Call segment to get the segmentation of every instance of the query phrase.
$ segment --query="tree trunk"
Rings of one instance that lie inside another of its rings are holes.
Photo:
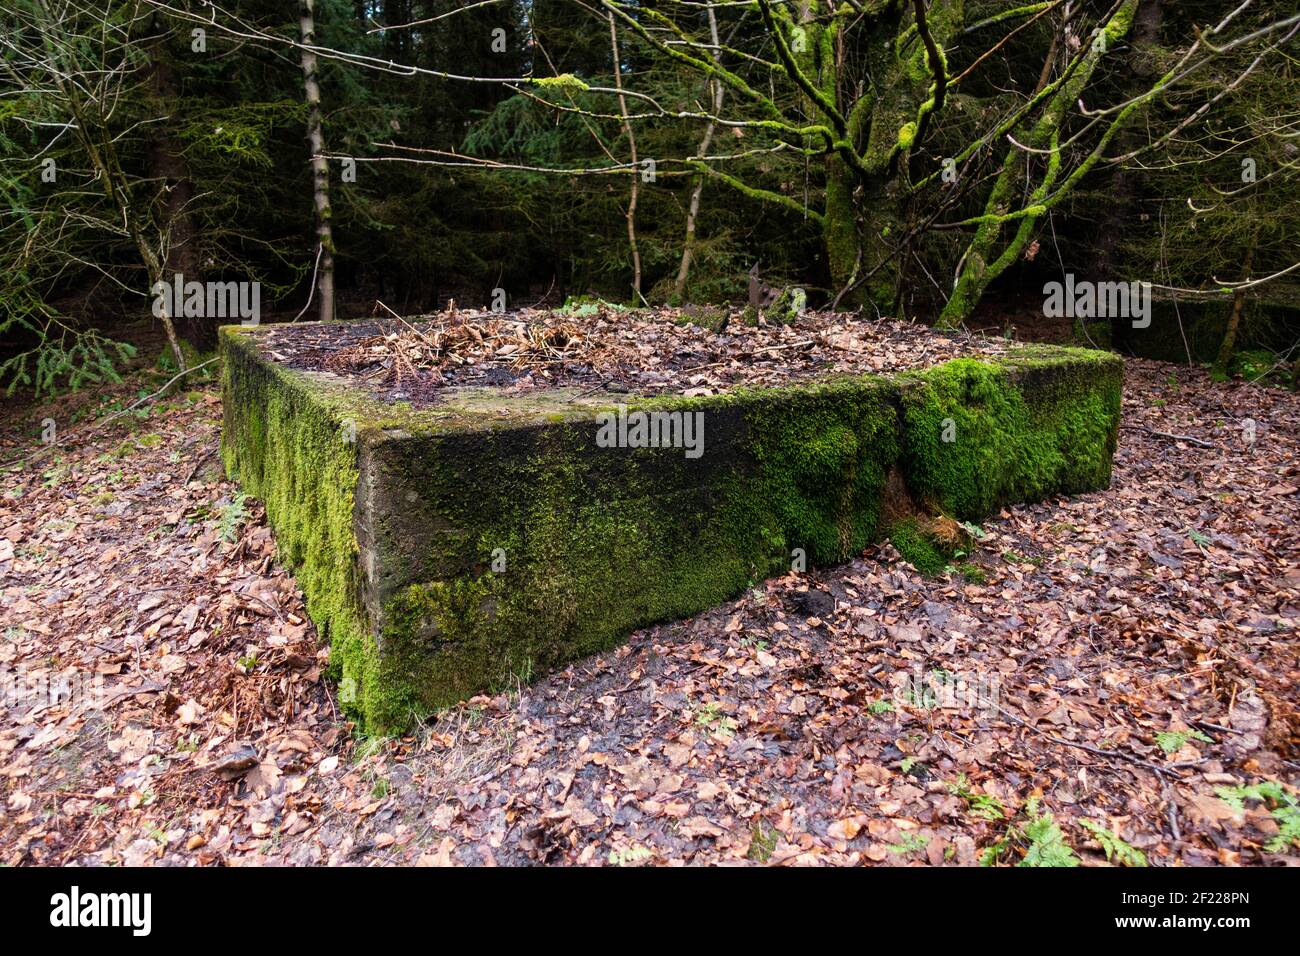
[[[983,217],[960,262],[954,289],[937,325],[946,329],[961,326],[972,313],[990,283],[1015,262],[1033,237],[1041,213],[1026,214],[1011,221],[1005,218],[1021,206],[1034,206],[1048,195],[1060,171],[1061,159],[1057,148],[1060,144],[1061,127],[1068,111],[1080,96],[1106,52],[1106,45],[1099,45],[1090,50],[1067,82],[1054,92],[1038,119],[1015,133],[1014,141],[1049,152],[1041,179],[1029,197],[1023,195],[1028,156],[1015,145],[1007,151],[984,208]],[[1108,37],[1117,32],[1121,38],[1128,35],[1139,0],[1125,0],[1103,27]],[[1014,227],[1014,234],[1004,240],[1004,232]]]
[[[304,48],[301,52],[301,64],[304,76],[305,99],[308,108],[307,133],[310,148],[317,233],[319,248],[319,265],[317,269],[317,286],[319,316],[322,321],[332,321],[335,315],[334,292],[334,272],[328,163],[324,156],[325,148],[323,134],[320,90],[317,75],[317,61],[314,53]],[[306,48],[315,44],[313,0],[300,0],[300,30],[302,43]]]
[[[696,234],[696,226],[705,176],[701,172],[697,177],[690,198],[686,220],[686,229],[681,261],[674,287],[673,301],[678,304],[683,302]],[[712,116],[720,115],[724,94],[722,83],[710,78],[708,86],[711,91]],[[712,57],[716,63],[720,61],[719,35],[714,7],[710,6],[707,11],[712,42],[714,49]],[[698,154],[701,158],[707,155],[715,132],[715,124],[711,120],[707,125],[698,149]]]
[[[1216,377],[1226,377],[1235,351],[1236,343],[1244,311],[1245,289],[1238,289],[1234,295],[1232,308],[1218,354],[1212,370]],[[1243,265],[1242,282],[1249,281],[1258,237],[1257,233],[1252,239],[1248,247]]]
[[[629,202],[626,214],[627,231],[633,267],[633,278],[632,287],[635,295],[633,301],[644,298],[641,293],[641,265],[635,227],[635,217],[639,191],[639,170],[635,136],[628,115],[626,100],[622,92],[621,63],[619,52],[615,19],[612,12],[608,16],[609,21],[613,71],[616,89],[619,91],[618,98],[623,127],[629,142],[631,166],[631,185]]]
[[[169,132],[176,123],[156,124],[150,150],[153,175],[162,185],[160,233],[167,238],[162,271],[160,278],[167,282],[176,273],[182,274],[186,281],[202,281],[202,266],[199,259],[196,228],[189,208],[195,193],[187,159]],[[179,99],[180,91],[175,68],[166,58],[167,52],[160,43],[155,53],[151,77],[151,89],[159,104],[160,116],[172,110]],[[181,316],[176,319],[180,336],[201,353],[216,348],[218,323],[215,317],[203,316],[195,317]]]
[[[1118,280],[1116,261],[1119,257],[1119,244],[1133,213],[1132,200],[1145,176],[1120,164],[1114,172],[1109,193],[1110,201],[1106,204],[1098,234],[1096,272],[1101,279]],[[1158,41],[1165,0],[1141,0],[1135,15],[1131,36],[1132,50],[1129,56],[1130,80],[1127,88],[1130,96],[1140,93],[1144,84],[1149,86],[1153,69],[1149,55]],[[1136,128],[1128,127],[1117,138],[1117,152],[1126,153],[1138,143]],[[1048,64],[1056,49],[1060,34],[1054,34]],[[1039,86],[1045,85],[1046,77]],[[1112,323],[1120,321],[1117,317]]]
[[[928,5],[913,2],[884,5],[879,27],[893,32],[893,42],[873,44],[866,57],[876,93],[870,105],[870,126],[863,159],[866,172],[856,171],[863,192],[857,205],[865,219],[861,231],[862,256],[858,270],[865,300],[884,316],[900,313],[904,259],[910,252],[906,200],[909,156],[914,142],[924,135],[930,114],[922,105],[928,102],[933,108],[940,91],[927,42],[920,40],[922,26],[942,63],[942,49],[960,35],[965,16],[963,0],[935,0]],[[946,65],[940,68],[947,82]],[[918,19],[924,9],[924,22]]]
[[[824,210],[823,239],[832,291],[838,293],[852,285],[860,273],[864,253],[858,227],[857,215],[853,199],[855,180],[852,172],[841,157],[833,155],[827,158]],[[843,298],[845,302],[853,303],[859,299],[848,292]]]

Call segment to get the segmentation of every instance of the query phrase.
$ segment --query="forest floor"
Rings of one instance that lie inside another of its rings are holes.
[[[1300,715],[1300,395],[1241,384],[1215,384],[1199,369],[1131,360],[1113,487],[1103,492],[1009,509],[989,520],[961,572],[924,579],[886,544],[841,567],[773,581],[695,618],[638,631],[625,645],[504,695],[468,701],[401,739],[365,739],[340,717],[312,626],[256,503],[219,474],[220,393],[210,384],[147,405],[90,435],[95,418],[132,401],[140,382],[3,413],[0,459],[31,452],[46,417],[58,426],[65,446],[0,476],[0,706],[0,864],[699,864],[716,862],[953,865],[1004,863],[1294,864],[1300,861]],[[979,702],[946,694],[951,674],[997,691]],[[71,696],[50,699],[61,674]]]

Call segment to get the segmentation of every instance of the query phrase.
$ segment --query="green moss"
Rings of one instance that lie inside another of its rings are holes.
[[[1239,377],[1252,382],[1263,382],[1267,384],[1284,384],[1289,371],[1287,358],[1262,349],[1250,349],[1235,352],[1225,374],[1220,381],[1232,377]],[[1222,370],[1212,368],[1212,374]]]
[[[898,454],[897,421],[890,384],[884,379],[847,379],[816,386],[793,400],[756,402],[747,415],[749,438],[759,470],[753,478],[744,479],[750,490],[735,494],[740,503],[761,503],[753,520],[763,520],[772,540],[803,549],[812,563],[828,563],[844,560],[864,547],[877,535],[884,482]]]
[[[1069,494],[1108,486],[1116,441],[1122,385],[1122,361],[1109,353],[1072,349],[1059,351],[1071,361],[1044,362],[1020,357],[996,365],[962,358],[912,376],[903,391],[904,437],[903,462],[909,486],[929,507],[964,520],[977,520],[1011,501],[1037,501],[1049,494]]]
[[[843,288],[852,278],[858,258],[859,239],[852,193],[854,186],[853,173],[840,157],[828,159],[825,192],[825,220],[822,232],[832,283],[836,290]]]
[[[420,526],[443,529],[397,576],[416,582],[397,587],[382,613],[379,643],[387,670],[377,676],[388,685],[419,688],[414,700],[383,700],[383,719],[414,709],[433,709],[486,690],[503,690],[525,676],[614,645],[635,627],[684,615],[728,598],[771,567],[752,560],[757,528],[710,518],[710,495],[686,492],[680,449],[596,449],[590,427],[561,426],[536,434],[523,448],[511,446],[516,435],[502,435],[496,455],[468,458],[455,443],[436,439],[411,450],[410,471],[421,476],[434,514],[414,520],[408,532],[418,536]],[[494,552],[504,555],[504,571],[488,571]],[[466,510],[463,492],[468,488],[479,507]],[[389,566],[401,564],[392,550],[383,553]],[[367,701],[368,717],[379,720],[377,708]],[[658,483],[678,488],[679,493],[661,493]]]
[[[888,530],[888,538],[900,555],[925,575],[933,577],[952,571],[962,574],[969,583],[985,583],[984,571],[976,565],[958,560],[969,552],[973,542],[969,533],[950,518],[940,516],[933,518],[910,517],[894,522]]]
[[[585,82],[571,73],[567,73],[551,77],[534,78],[530,81],[536,86],[543,89],[553,89],[574,92],[586,91],[589,87]]]
[[[293,570],[320,635],[332,644],[331,671],[340,681],[344,706],[357,713],[354,688],[377,686],[368,673],[376,646],[362,598],[357,544],[353,528],[354,491],[357,485],[356,441],[348,441],[342,423],[347,414],[326,392],[311,389],[302,378],[264,362],[238,327],[221,329],[223,395],[225,399],[221,454],[228,474],[240,481],[246,492],[262,500],[276,535],[279,559]]]
[[[889,530],[889,540],[904,559],[910,563],[926,576],[938,576],[950,562],[952,555],[934,537],[925,533],[917,519],[908,519],[893,525]]]
[[[729,319],[729,311],[724,308],[700,306],[688,306],[683,309],[681,315],[675,320],[678,325],[693,324],[716,333],[722,331],[727,326]]]
[[[655,399],[635,407],[650,411],[703,412],[708,454],[693,463],[678,449],[602,449],[595,447],[592,421],[568,422],[534,432],[511,430],[465,439],[443,435],[407,439],[383,468],[386,501],[375,504],[372,547],[395,581],[380,615],[378,642],[385,669],[368,675],[400,690],[364,702],[368,722],[445,706],[475,693],[512,687],[517,678],[614,645],[639,626],[692,614],[735,595],[752,582],[790,569],[792,549],[802,548],[811,564],[845,560],[876,535],[883,477],[896,454],[896,417],[887,380],[845,379],[781,395],[757,390],[707,399]],[[488,571],[494,552],[505,556],[503,572]],[[420,504],[409,503],[407,489],[419,489]]]
[[[1112,347],[1112,325],[1109,319],[1089,320],[1076,318],[1073,327],[1073,340],[1076,345],[1083,347],[1099,348],[1108,349]]]
[[[784,325],[788,325],[797,322],[806,306],[806,294],[803,289],[796,287],[784,287],[770,307],[764,310],[764,316],[769,320]]]
[[[1109,50],[1111,44],[1121,41],[1126,37],[1131,27],[1137,4],[1133,3],[1127,3],[1119,9],[1104,28],[1107,37]]]

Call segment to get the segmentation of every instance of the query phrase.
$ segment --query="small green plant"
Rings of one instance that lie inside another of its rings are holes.
[[[1266,852],[1279,853],[1291,846],[1300,847],[1300,800],[1293,794],[1274,781],[1264,781],[1257,784],[1234,787],[1218,787],[1215,793],[1238,812],[1243,812],[1246,799],[1263,802],[1269,809],[1271,816],[1278,826],[1278,832],[1265,846]]]
[[[1064,839],[1064,835],[1049,812],[1040,812],[1037,797],[1032,797],[1022,809],[1025,819],[1024,823],[1011,825],[998,841],[985,849],[980,859],[981,866],[994,866],[1010,851],[1018,849],[1024,854],[1016,866],[1027,867],[1077,867],[1080,861]]]
[[[996,822],[1000,822],[1006,818],[1006,809],[1000,800],[992,795],[976,793],[970,789],[966,775],[962,772],[955,782],[947,784],[948,791],[966,801],[969,813],[978,818]]]
[[[1190,540],[1202,549],[1209,547],[1212,543],[1210,538],[1193,529],[1189,528],[1188,533]]]
[[[1092,834],[1102,849],[1107,860],[1128,867],[1147,867],[1147,860],[1145,854],[1099,824],[1091,820],[1084,819],[1079,821],[1081,826]]]
[[[1199,730],[1185,730],[1183,731],[1167,731],[1157,733],[1155,739],[1158,746],[1167,754],[1174,754],[1181,750],[1191,739],[1209,743],[1214,743],[1213,739]]]
[[[47,489],[57,487],[66,475],[68,471],[68,466],[64,465],[58,465],[42,473],[42,487]]]
[[[219,519],[219,531],[221,539],[232,543],[237,539],[239,529],[246,519],[244,504],[247,498],[246,494],[241,492],[235,494],[230,503],[220,510]]]
[[[389,738],[379,735],[366,734],[362,732],[357,734],[356,744],[354,750],[354,762],[359,763],[383,751],[389,742]]]
[[[775,851],[778,839],[778,831],[766,822],[760,819],[754,824],[751,835],[751,841],[747,854],[747,858],[755,862],[766,863]]]
[[[0,322],[0,331],[17,338],[20,334],[36,342],[35,347],[0,361],[0,383],[5,383],[5,395],[12,395],[19,386],[33,386],[38,397],[59,392],[60,383],[70,391],[90,385],[122,383],[120,371],[136,354],[135,346],[105,338],[94,330],[78,331],[54,314],[43,322],[26,317],[49,313],[42,302],[29,298],[25,301],[7,304],[6,314]]]
[[[605,300],[595,296],[580,295],[568,297],[563,305],[557,312],[579,318],[593,317],[603,311],[625,312],[630,310],[627,306]]]
[[[709,702],[701,707],[695,717],[695,723],[699,726],[709,730],[713,733],[725,737],[733,736],[738,724],[734,719],[724,714],[716,702]]]
[[[867,708],[868,713],[875,716],[893,712],[895,709],[891,701],[883,699],[871,701]]]
[[[1030,819],[1021,832],[1029,844],[1024,857],[1018,865],[1029,867],[1077,867],[1079,862],[1073,851],[1065,842],[1063,834],[1050,813],[1038,811],[1036,797],[1026,805],[1025,812]]]
[[[1013,551],[1004,551],[1002,557],[1010,563],[1025,564],[1036,566],[1040,566],[1043,562],[1042,557],[1034,556],[1025,556]]]
[[[617,866],[628,866],[635,865],[652,857],[652,852],[648,849],[639,845],[620,850],[611,850],[607,857],[609,864]]]
[[[918,834],[907,834],[899,843],[886,845],[886,849],[890,852],[900,856],[905,856],[923,849],[929,844],[929,838]]]

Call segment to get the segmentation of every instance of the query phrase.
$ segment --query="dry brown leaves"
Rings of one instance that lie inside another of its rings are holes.
[[[986,523],[968,558],[986,580],[922,579],[886,543],[844,567],[770,582],[711,612],[639,632],[626,644],[510,694],[466,702],[405,739],[353,744],[328,697],[314,632],[254,502],[227,541],[221,534],[237,488],[219,479],[211,459],[219,412],[215,393],[6,479],[0,504],[0,666],[39,683],[63,672],[97,674],[108,693],[98,708],[59,702],[8,707],[0,724],[0,860],[10,863],[653,864],[698,863],[970,865],[1038,800],[1085,863],[1107,862],[1087,820],[1144,851],[1154,865],[1294,863],[1296,852],[1268,852],[1278,822],[1258,803],[1236,813],[1216,790],[1266,780],[1297,784],[1300,582],[1300,397],[1280,391],[1211,383],[1202,372],[1131,361],[1115,480],[1109,491],[1010,509]],[[1001,713],[944,698],[945,674],[997,676]],[[667,323],[646,364],[680,333]],[[792,328],[763,333],[786,343],[808,334]],[[760,347],[743,331],[733,339],[750,356]],[[708,364],[713,345],[677,363]],[[1153,433],[1192,435],[1211,449]],[[26,412],[29,435],[46,410]]]
[[[449,366],[497,365],[517,370],[532,365],[570,361],[590,357],[593,348],[584,334],[573,323],[561,321],[537,324],[497,319],[483,321],[448,321],[430,323],[419,327],[403,322],[402,329],[369,337],[336,353],[329,361],[330,368],[357,373],[367,379],[397,386],[425,371],[440,379],[439,369]]]
[[[296,368],[352,376],[356,384],[387,399],[436,404],[447,387],[490,386],[510,393],[560,387],[652,394],[713,395],[740,386],[773,386],[824,375],[882,373],[925,367],[951,358],[1002,354],[1012,344],[1003,339],[953,333],[941,335],[916,324],[809,312],[793,325],[745,325],[737,312],[719,332],[705,329],[672,312],[618,311],[602,308],[588,314],[525,310],[500,318],[446,314],[420,318],[357,323],[266,327],[263,340],[272,359]]]

